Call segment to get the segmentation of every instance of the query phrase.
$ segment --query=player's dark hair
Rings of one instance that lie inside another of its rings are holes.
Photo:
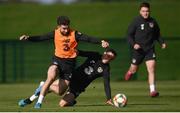
[[[70,19],[66,16],[59,16],[57,19],[57,24],[60,25],[69,25],[70,23]]]
[[[105,52],[111,52],[115,55],[113,56],[117,56],[117,54],[115,50],[111,48],[107,48]]]
[[[142,2],[140,5],[139,9],[141,9],[143,7],[149,8],[150,10],[150,4],[147,2]]]

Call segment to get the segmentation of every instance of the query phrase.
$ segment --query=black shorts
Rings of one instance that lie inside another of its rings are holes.
[[[75,97],[75,98],[79,96],[81,93],[85,91],[86,87],[88,87],[88,86],[91,82],[91,81],[79,78],[76,78],[76,75],[73,75],[73,77],[69,85],[69,87],[68,92],[73,93]]]
[[[72,93],[75,97],[76,98],[83,92],[85,91],[85,88],[79,87],[75,84],[73,85],[75,86],[71,85],[70,84],[70,86],[67,92],[70,93]],[[70,83],[71,84],[71,81]]]
[[[135,50],[133,48],[132,53],[132,59],[131,63],[137,65],[141,64],[143,61],[144,59],[146,61],[151,60],[155,60],[156,58],[155,49],[153,48],[151,49],[150,49],[146,51],[142,50],[143,49]]]
[[[52,58],[52,62],[51,65],[57,65],[58,66],[59,74],[60,78],[66,80],[70,81],[70,80],[72,77],[72,73],[75,68],[76,61],[75,57],[74,59],[68,59],[60,58],[55,56]]]

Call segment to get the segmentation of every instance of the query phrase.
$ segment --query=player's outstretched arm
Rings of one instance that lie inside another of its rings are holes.
[[[86,35],[87,34],[83,34],[77,31],[76,30],[75,35],[77,41],[82,41],[96,44],[101,44],[102,47],[105,48],[109,47],[109,43],[107,41],[98,39],[98,38]]]
[[[19,40],[26,40],[30,41],[35,42],[43,41],[53,39],[54,37],[54,31],[52,31],[43,35],[33,36],[24,35],[20,36]]]

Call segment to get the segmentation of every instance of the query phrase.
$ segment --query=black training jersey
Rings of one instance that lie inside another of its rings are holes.
[[[164,40],[161,38],[160,33],[160,29],[157,22],[156,21],[156,20],[151,17],[147,18],[149,19],[145,19],[141,16],[137,16],[129,26],[128,29],[128,41],[132,47],[133,47],[135,43],[139,44],[143,50],[148,51],[146,50],[150,49],[154,47],[154,42],[157,40],[160,44],[164,43]]]
[[[89,52],[79,51],[79,56],[88,57],[84,63],[76,69],[74,73],[73,72],[72,83],[73,81],[78,83],[79,84],[83,84],[81,88],[84,89],[94,80],[99,77],[103,77],[104,79],[104,86],[107,99],[111,99],[111,95],[110,82],[110,68],[109,64],[106,64],[102,63],[102,55],[98,54],[100,53],[94,52]]]

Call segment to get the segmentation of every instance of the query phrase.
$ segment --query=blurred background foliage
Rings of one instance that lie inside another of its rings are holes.
[[[46,73],[51,60],[51,58],[54,52],[53,41],[36,43],[28,42],[22,42],[18,41],[19,36],[23,34],[32,35],[40,35],[53,30],[56,26],[56,18],[60,15],[66,15],[70,17],[71,21],[71,26],[72,28],[88,35],[107,40],[110,42],[110,46],[118,52],[118,58],[111,64],[112,80],[123,80],[123,77],[130,64],[130,56],[129,47],[126,41],[126,33],[129,23],[139,14],[138,10],[139,4],[144,0],[1,0],[0,3],[0,82],[25,82],[29,81],[31,82],[40,80],[46,78]],[[180,0],[147,0],[151,5],[151,15],[156,18],[161,28],[162,37],[164,37],[169,47],[165,50],[161,50],[159,45],[157,43],[157,80],[173,80],[180,79],[179,73],[180,73],[178,65],[180,65],[180,56],[178,49],[180,46],[180,15],[178,12],[180,9]],[[95,45],[84,43],[79,43],[79,49],[88,50],[95,50],[102,53],[103,49],[99,45]],[[147,71],[143,63],[135,79],[142,80],[147,80]],[[78,57],[78,66],[84,59]]]

